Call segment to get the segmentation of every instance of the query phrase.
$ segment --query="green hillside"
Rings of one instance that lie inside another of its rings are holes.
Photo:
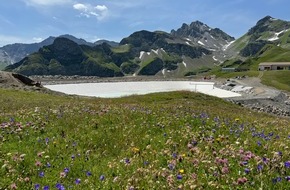
[[[262,82],[264,84],[270,86],[272,86],[278,89],[284,90],[290,92],[290,71],[268,71],[263,73]]]

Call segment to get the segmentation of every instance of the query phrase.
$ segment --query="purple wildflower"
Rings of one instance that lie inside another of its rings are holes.
[[[174,170],[175,166],[174,165],[170,163],[169,165],[168,163],[168,167],[170,170]]]
[[[65,188],[62,184],[58,183],[57,183],[55,187],[59,190],[65,190]]]
[[[93,174],[89,171],[87,171],[86,174],[87,176],[91,176]]]
[[[69,172],[69,168],[65,168],[64,171],[66,174]]]
[[[39,174],[39,177],[44,177],[45,174],[42,170]]]
[[[278,178],[273,178],[272,181],[274,184],[283,180],[282,179],[281,177],[276,177]]]
[[[178,174],[177,177],[178,180],[182,180],[182,175],[180,174]]]
[[[175,153],[173,153],[172,156],[173,158],[177,158],[177,154]]]
[[[193,140],[192,142],[193,146],[195,146],[199,143],[197,141]]]
[[[101,175],[99,179],[101,180],[99,181],[101,181],[105,180],[105,176],[103,175]]]
[[[290,161],[286,161],[284,164],[286,168],[290,168]]]
[[[75,181],[76,184],[80,184],[81,180],[82,179],[77,178]]]
[[[46,165],[49,169],[51,166],[51,165],[48,161]]]
[[[126,164],[130,164],[130,159],[126,158],[125,161]]]
[[[44,185],[43,190],[49,190],[49,186],[45,186]]]
[[[250,173],[250,169],[249,168],[245,168],[244,171],[247,175],[248,174]]]
[[[246,161],[244,161],[240,164],[244,165],[244,166],[248,164],[248,162]]]
[[[39,190],[40,188],[40,184],[35,184],[34,187],[35,190]]]
[[[290,168],[290,161],[286,161],[284,164],[284,165],[286,168]]]
[[[259,171],[262,171],[263,167],[263,165],[259,164],[257,167],[258,172]]]
[[[270,160],[267,158],[263,157],[262,159],[264,163],[266,163]]]

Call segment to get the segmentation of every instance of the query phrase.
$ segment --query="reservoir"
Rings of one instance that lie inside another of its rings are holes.
[[[221,98],[236,97],[241,95],[237,93],[221,89],[214,87],[214,82],[204,82],[182,81],[139,81],[137,82],[111,82],[89,83],[66,84],[48,85],[43,86],[51,90],[60,92],[71,95],[76,95],[97,97],[106,98],[114,98],[132,95],[139,95],[152,93],[157,92],[183,91],[198,92],[217,97]]]

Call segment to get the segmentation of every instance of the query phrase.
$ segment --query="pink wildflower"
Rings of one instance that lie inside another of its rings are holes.
[[[35,165],[37,166],[41,166],[43,164],[39,161],[36,161]]]
[[[223,167],[222,170],[221,170],[223,174],[228,174],[229,172],[229,168],[227,167]]]
[[[238,184],[243,184],[247,182],[247,178],[245,177],[241,178],[238,178],[237,183]]]
[[[14,183],[10,185],[10,188],[13,189],[17,189],[17,187],[15,183]]]

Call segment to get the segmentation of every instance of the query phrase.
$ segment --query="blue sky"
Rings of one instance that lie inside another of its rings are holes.
[[[290,16],[289,12],[290,0],[6,0],[2,0],[0,7],[0,47],[7,44],[16,43],[29,43],[38,42],[50,36],[58,36],[64,34],[70,34],[83,39],[93,42],[99,39],[105,39],[119,41],[136,31],[143,30],[153,31],[158,30],[169,32],[173,29],[177,29],[184,23],[190,24],[192,22],[198,20],[213,28],[219,28],[230,35],[238,38],[247,32],[260,19],[268,15],[280,19],[290,21]]]

